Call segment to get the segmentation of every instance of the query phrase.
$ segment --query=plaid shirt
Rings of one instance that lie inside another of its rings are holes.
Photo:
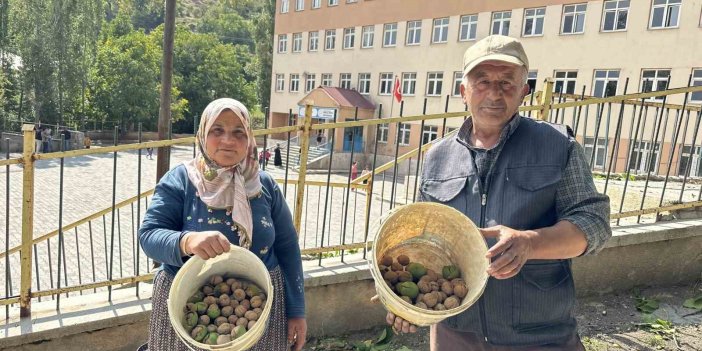
[[[586,235],[587,247],[583,255],[594,254],[600,251],[611,236],[611,229],[609,224],[610,208],[608,196],[598,193],[595,187],[592,175],[582,147],[572,137],[568,152],[569,156],[567,164],[557,188],[556,199],[556,209],[559,221],[565,220],[574,224]],[[472,118],[467,119],[460,128],[457,136],[457,140],[469,148],[480,179],[480,184],[483,189],[488,188],[493,168],[505,143],[517,128],[522,117],[516,114],[502,130],[497,145],[490,149],[486,149],[474,146],[471,142]]]

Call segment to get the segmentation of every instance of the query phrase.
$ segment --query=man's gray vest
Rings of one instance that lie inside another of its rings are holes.
[[[503,225],[519,230],[536,229],[553,225],[557,222],[556,203],[557,185],[567,164],[569,141],[566,128],[522,117],[517,128],[507,140],[494,166],[488,189],[481,189],[478,175],[469,149],[454,137],[437,143],[426,156],[421,184],[421,196],[423,200],[446,204],[464,213],[480,227]],[[500,345],[537,345],[566,342],[576,331],[576,324],[573,314],[575,295],[569,260],[529,260],[518,275],[506,280],[489,279],[482,297],[465,312],[442,322],[457,330],[474,332],[485,337],[490,343]],[[488,246],[495,245],[496,239],[487,239]]]

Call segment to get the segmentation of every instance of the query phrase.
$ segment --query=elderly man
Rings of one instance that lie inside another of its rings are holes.
[[[608,197],[597,193],[582,147],[573,139],[569,128],[523,117],[518,114],[518,108],[529,89],[526,81],[529,63],[521,43],[513,38],[495,35],[478,42],[465,51],[461,95],[471,114],[455,136],[437,144],[426,156],[421,183],[421,200],[447,204],[464,213],[478,225],[489,246],[487,257],[492,261],[487,271],[490,277],[482,297],[465,312],[431,327],[431,351],[460,350],[584,350],[577,333],[573,309],[576,300],[569,258],[597,253],[611,235]],[[389,313],[386,321],[404,332],[416,331],[416,327]]]

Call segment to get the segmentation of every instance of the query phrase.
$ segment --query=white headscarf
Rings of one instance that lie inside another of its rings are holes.
[[[239,246],[249,248],[252,242],[252,214],[249,199],[259,196],[262,187],[260,182],[255,140],[250,125],[250,117],[247,108],[239,101],[229,98],[222,98],[212,101],[203,111],[196,139],[197,153],[194,159],[184,162],[189,179],[196,188],[198,197],[208,206],[213,208],[226,209],[231,213],[233,223],[237,227],[239,235]],[[238,164],[228,167],[222,167],[218,165],[207,155],[206,140],[210,129],[219,115],[226,110],[231,110],[241,121],[246,131],[248,142],[246,157]]]

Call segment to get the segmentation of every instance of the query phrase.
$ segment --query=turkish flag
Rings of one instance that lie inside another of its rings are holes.
[[[393,94],[398,103],[402,100],[401,86],[400,81],[398,76],[396,76],[395,79],[393,91]]]

